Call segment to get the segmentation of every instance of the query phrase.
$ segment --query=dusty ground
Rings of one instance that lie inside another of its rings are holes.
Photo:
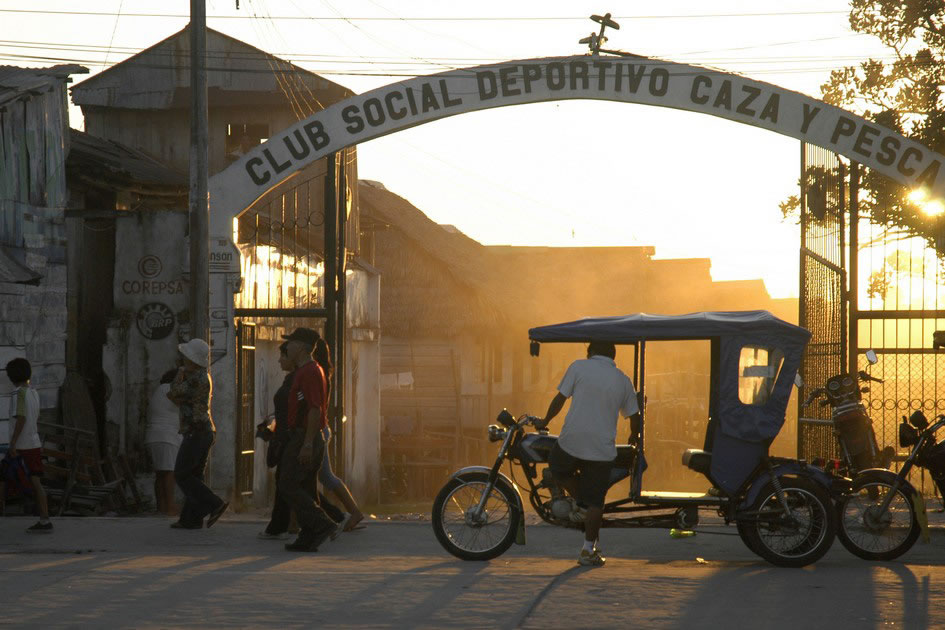
[[[35,627],[155,627],[262,626],[553,628],[596,627],[671,628],[945,628],[945,529],[936,528],[930,545],[920,543],[898,562],[870,564],[853,557],[837,544],[817,566],[796,570],[774,568],[750,553],[736,536],[700,534],[693,538],[671,539],[665,530],[606,530],[601,540],[609,563],[601,569],[579,568],[574,561],[580,538],[578,533],[542,525],[528,528],[528,543],[487,564],[464,562],[447,555],[435,541],[429,522],[410,520],[375,521],[312,554],[295,555],[282,550],[282,543],[255,539],[264,522],[244,514],[223,519],[212,530],[171,531],[166,520],[155,518],[77,518],[56,520],[56,533],[45,536],[23,534],[30,519],[0,518],[0,624]],[[734,529],[710,528],[732,534]]]

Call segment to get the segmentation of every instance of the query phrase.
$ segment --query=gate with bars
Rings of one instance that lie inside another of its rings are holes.
[[[800,262],[799,324],[813,333],[801,366],[801,373],[809,387],[818,387],[834,374],[844,371],[846,363],[847,321],[845,246],[846,183],[844,166],[836,154],[818,147],[801,143],[800,231],[801,235]],[[830,410],[816,406],[798,409],[798,457],[810,460],[816,457],[835,458],[837,449],[830,420]]]
[[[237,496],[251,496],[254,485],[256,407],[269,408],[272,392],[256,392],[257,344],[264,341],[279,344],[283,335],[298,327],[316,328],[328,343],[334,368],[328,405],[328,416],[333,438],[329,444],[329,453],[335,469],[343,476],[346,450],[343,424],[345,416],[346,264],[349,251],[358,251],[358,215],[349,211],[357,206],[356,150],[348,149],[318,161],[270,191],[239,217],[235,226],[234,239],[241,252],[242,287],[236,298],[238,345],[237,391],[241,393],[236,426]]]
[[[885,383],[872,383],[863,398],[873,422],[880,448],[893,445],[900,459],[907,454],[898,447],[898,424],[901,417],[921,408],[928,417],[945,412],[945,353],[932,349],[932,332],[945,329],[945,276],[941,260],[922,238],[910,237],[899,229],[873,221],[867,212],[860,213],[859,185],[860,169],[858,163],[844,164],[836,154],[819,147],[802,144],[800,211],[801,242],[799,323],[813,332],[801,369],[806,391],[821,386],[835,373],[867,369]],[[829,410],[815,404],[803,409],[799,396],[798,457],[808,460],[838,458],[839,452],[829,419]],[[880,362],[871,368],[863,355],[870,349],[876,350]],[[933,489],[921,470],[914,481],[924,491]]]

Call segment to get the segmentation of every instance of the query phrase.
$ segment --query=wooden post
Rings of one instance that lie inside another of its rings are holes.
[[[324,195],[324,307],[327,312],[324,337],[330,346],[330,351],[333,356],[336,352],[337,308],[337,211],[336,176],[337,154],[333,152],[326,157],[326,167]],[[337,425],[335,421],[335,396],[330,395],[328,414],[333,432],[337,433]],[[335,369],[336,376],[339,371]]]
[[[208,126],[206,56],[206,11],[205,0],[191,0],[190,45],[190,85],[191,89],[190,152],[190,190],[189,194],[191,337],[209,341],[209,209],[208,186]]]
[[[337,431],[335,437],[333,465],[338,465],[339,474],[344,475],[346,466],[344,426],[342,421],[345,416],[346,368],[346,247],[347,225],[347,152],[342,150],[340,163],[338,184],[339,210],[337,214],[337,251],[336,318],[335,338],[332,347],[334,354],[334,399]]]
[[[858,265],[858,227],[859,219],[858,204],[859,182],[859,164],[851,161],[849,173],[849,255],[848,272],[849,282],[848,299],[849,325],[849,373],[856,373],[858,358]]]
[[[805,292],[806,286],[806,257],[804,249],[807,245],[806,208],[807,203],[806,194],[807,187],[806,176],[806,144],[802,141],[800,145],[800,180],[799,203],[800,225],[799,270],[799,302],[798,325],[806,328],[807,316]],[[796,451],[799,458],[804,456],[802,419],[804,411],[802,404],[802,397],[798,395],[797,400],[798,417],[796,429]],[[810,375],[802,372],[802,376],[805,381],[805,386],[809,386]],[[806,350],[800,366],[805,367],[807,353]]]

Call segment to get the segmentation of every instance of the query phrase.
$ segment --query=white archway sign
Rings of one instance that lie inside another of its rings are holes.
[[[822,101],[777,86],[719,70],[642,57],[578,56],[520,60],[448,71],[394,83],[339,102],[282,131],[210,179],[211,234],[226,239],[232,232],[232,220],[263,194],[310,163],[338,150],[418,125],[459,114],[505,106],[571,99],[605,100],[659,106],[703,113],[766,129],[835,151],[911,188],[925,187],[933,198],[945,198],[944,156],[899,134]]]
[[[822,101],[777,86],[722,71],[642,57],[581,56],[533,59],[454,70],[395,83],[339,102],[282,131],[210,179],[211,291],[210,323],[214,379],[213,416],[220,418],[237,418],[238,397],[233,379],[236,372],[232,293],[239,287],[239,253],[232,242],[233,220],[269,190],[314,161],[336,151],[421,124],[459,114],[505,106],[569,99],[592,99],[651,105],[699,112],[766,129],[837,152],[910,187],[925,187],[934,198],[945,198],[945,176],[942,172],[943,156],[903,136]],[[235,464],[233,448],[223,448],[214,458],[214,474],[225,480],[234,478]],[[235,445],[235,429],[231,422],[217,423],[220,444]]]

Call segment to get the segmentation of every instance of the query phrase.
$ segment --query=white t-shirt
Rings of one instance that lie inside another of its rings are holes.
[[[167,443],[180,446],[182,439],[180,432],[179,408],[166,396],[170,388],[169,382],[158,386],[150,400],[148,414],[148,421],[145,434],[145,443]]]
[[[639,412],[636,392],[629,378],[617,368],[613,359],[595,354],[590,359],[578,360],[571,364],[557,390],[563,395],[572,399],[558,442],[561,448],[574,457],[594,461],[610,461],[616,457],[616,432],[619,412],[628,417]]]
[[[21,450],[40,448],[42,444],[38,432],[37,424],[40,412],[40,399],[37,391],[29,386],[20,386],[12,393],[8,427],[8,440],[10,448]],[[16,416],[21,416],[25,418],[25,423],[17,439],[17,443],[13,445],[13,437],[17,420]]]

